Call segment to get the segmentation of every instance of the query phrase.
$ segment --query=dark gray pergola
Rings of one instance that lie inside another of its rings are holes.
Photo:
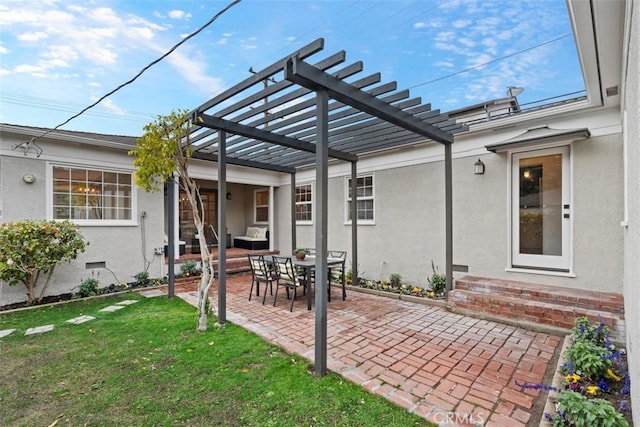
[[[292,247],[296,247],[295,200],[295,176],[297,168],[316,167],[316,201],[314,209],[316,257],[315,332],[315,366],[317,375],[325,375],[327,371],[327,263],[327,185],[329,160],[351,162],[351,193],[357,194],[357,159],[362,155],[432,141],[444,145],[445,177],[446,243],[445,254],[447,289],[451,289],[453,267],[452,260],[452,193],[451,146],[454,134],[466,129],[417,98],[410,98],[409,90],[398,90],[395,82],[380,84],[380,73],[358,76],[363,69],[362,61],[343,66],[347,55],[342,51],[311,64],[310,57],[323,49],[324,39],[319,39],[258,72],[191,111],[191,119],[195,126],[191,134],[194,158],[219,162],[218,194],[226,194],[226,166],[235,165],[291,174],[291,225]],[[226,251],[219,251],[218,317],[221,323],[226,322]],[[357,202],[351,204],[352,230],[351,264],[357,267]],[[226,230],[226,197],[219,197],[219,230]],[[226,248],[226,233],[220,233],[219,247]],[[170,226],[168,247],[172,250],[175,237]],[[169,192],[170,204],[175,203],[175,193]],[[170,252],[170,264],[174,260]]]

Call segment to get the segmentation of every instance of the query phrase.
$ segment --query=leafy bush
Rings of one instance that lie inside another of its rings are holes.
[[[575,370],[585,376],[594,380],[598,378],[603,377],[611,366],[611,359],[608,357],[610,353],[607,349],[592,342],[587,340],[575,342],[567,351],[567,359],[571,361]]]
[[[429,284],[429,289],[436,294],[443,294],[446,290],[446,276],[442,274],[438,273],[438,269],[434,264],[433,260],[431,261],[432,267],[432,274],[427,280]]]
[[[622,414],[618,412],[610,403],[605,400],[597,398],[589,398],[577,392],[566,390],[559,394],[557,400],[557,409],[558,413],[549,417],[554,427],[573,425],[577,427],[627,427],[628,425]]]
[[[180,276],[185,277],[196,276],[201,274],[201,269],[197,262],[192,260],[188,260],[180,265]]]
[[[575,342],[587,340],[601,346],[606,346],[609,329],[603,322],[599,322],[599,324],[592,324],[588,318],[584,317],[577,317],[574,322],[574,326],[572,329],[572,337]]]
[[[56,266],[62,261],[70,262],[83,252],[88,243],[84,241],[77,227],[69,221],[47,221],[25,220],[12,223],[5,223],[0,225],[0,280],[4,280],[11,286],[21,283],[27,287],[27,304],[41,301],[50,282]],[[46,274],[46,279],[38,296],[35,290],[41,276]]]
[[[135,280],[135,287],[146,287],[150,285],[151,284],[151,280],[149,277],[149,273],[146,271],[142,271],[133,276]]]
[[[397,273],[394,273],[390,275],[389,280],[390,284],[395,287],[397,287],[401,286],[402,280],[402,279],[401,275]]]
[[[99,286],[99,279],[92,274],[92,277],[82,280],[79,287],[78,296],[83,298],[86,297],[93,296],[98,294]]]

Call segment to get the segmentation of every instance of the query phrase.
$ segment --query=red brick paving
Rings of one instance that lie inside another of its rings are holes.
[[[350,291],[345,302],[341,300],[338,288],[334,287],[335,294],[328,305],[327,364],[330,369],[371,392],[384,397],[409,411],[441,425],[523,426],[530,421],[532,408],[540,393],[535,390],[522,390],[514,383],[537,383],[542,381],[561,339],[556,336],[534,332],[494,322],[451,313],[442,308]],[[242,275],[227,277],[227,319],[273,342],[290,352],[296,353],[314,362],[314,311],[306,311],[306,298],[300,295],[291,313],[285,294],[279,295],[277,306],[273,307],[273,297],[268,294],[265,306],[261,298],[248,301],[251,276]],[[196,296],[177,288],[177,295],[192,303]],[[211,294],[216,308],[217,289],[212,289]]]

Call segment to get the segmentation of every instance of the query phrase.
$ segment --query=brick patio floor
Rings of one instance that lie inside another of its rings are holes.
[[[538,424],[541,411],[534,409],[544,405],[540,391],[531,389],[523,390],[514,383],[541,383],[548,370],[555,369],[557,348],[561,345],[561,337],[526,330],[494,322],[451,313],[442,308],[350,291],[346,301],[342,301],[339,288],[333,287],[332,300],[328,305],[328,368],[371,392],[382,396],[409,411],[441,425],[524,426]],[[268,294],[266,304],[262,306],[262,296],[248,301],[251,275],[240,275],[227,277],[227,320],[257,334],[290,352],[298,354],[314,363],[314,311],[306,310],[306,297],[299,296],[291,313],[285,291],[279,294],[277,306],[273,307],[273,297]],[[176,294],[194,305],[198,295],[187,288],[176,288]],[[213,288],[211,294],[217,307],[217,289]]]

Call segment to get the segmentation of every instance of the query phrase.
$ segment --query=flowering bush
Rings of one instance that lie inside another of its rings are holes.
[[[630,409],[626,399],[630,392],[630,379],[624,359],[624,350],[619,350],[609,340],[609,330],[603,322],[592,324],[586,317],[580,317],[575,320],[571,335],[574,343],[566,351],[566,360],[561,366],[561,370],[564,375],[564,380],[560,390],[546,385],[515,384],[523,388],[533,388],[559,391],[556,406],[556,412],[552,414],[545,414],[545,418],[555,427],[595,427],[600,426],[625,427],[629,425],[627,419],[631,419]]]
[[[27,303],[40,302],[43,298],[57,264],[63,261],[70,262],[83,252],[88,243],[84,241],[77,227],[69,221],[46,221],[27,220],[11,223],[0,224],[0,279],[5,281],[11,286],[21,283],[27,287]],[[40,278],[46,274],[46,279],[38,296],[35,291]]]

